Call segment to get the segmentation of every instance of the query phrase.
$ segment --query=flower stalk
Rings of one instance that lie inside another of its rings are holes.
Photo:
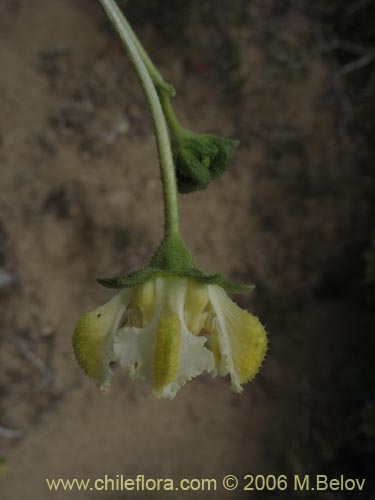
[[[168,129],[163,110],[154,83],[155,80],[162,88],[169,88],[168,84],[165,83],[157,69],[154,66],[143,49],[140,50],[140,44],[133,41],[137,39],[132,29],[114,0],[99,0],[112,24],[120,37],[137,74],[150,108],[155,132],[161,175],[163,189],[165,229],[165,239],[180,240],[180,235],[179,218],[178,195],[175,171]]]

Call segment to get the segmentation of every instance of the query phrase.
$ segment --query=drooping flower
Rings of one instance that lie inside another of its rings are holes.
[[[170,101],[175,92],[158,71],[114,0],[99,0],[126,48],[146,95],[153,119],[159,159],[164,203],[164,237],[149,263],[146,267],[113,277],[97,279],[101,285],[121,290],[111,301],[82,317],[75,330],[73,340],[77,360],[88,375],[96,379],[104,389],[110,384],[112,375],[111,365],[113,361],[125,368],[133,378],[141,378],[150,386],[158,397],[173,398],[180,387],[192,378],[204,372],[214,375],[230,375],[233,389],[240,393],[243,384],[255,376],[264,357],[267,345],[265,330],[256,317],[241,309],[231,301],[224,290],[235,293],[249,292],[253,285],[231,283],[220,273],[208,273],[199,268],[181,237],[179,220],[178,193],[188,193],[202,189],[222,175],[229,166],[234,149],[239,142],[207,134],[198,134],[181,127]]]
[[[84,315],[78,323],[73,336],[73,344],[77,360],[87,374],[98,381],[103,389],[110,385],[112,374],[111,365],[114,361],[127,370],[132,378],[141,378],[151,387],[157,397],[172,399],[186,382],[204,372],[214,375],[230,375],[233,390],[241,393],[243,384],[252,379],[257,373],[266,353],[267,341],[265,329],[256,317],[236,305],[221,286],[200,283],[190,278],[168,277],[158,277],[134,288],[124,288],[108,303]]]

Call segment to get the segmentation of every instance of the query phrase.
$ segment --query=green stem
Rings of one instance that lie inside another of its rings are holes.
[[[174,164],[167,125],[162,107],[155,86],[143,59],[139,53],[138,48],[134,42],[131,29],[124,16],[114,0],[99,0],[123,43],[136,72],[147,99],[150,108],[154,126],[158,152],[163,190],[165,226],[165,239],[174,238],[180,239],[179,218],[178,195]]]
[[[162,107],[169,126],[177,136],[181,136],[185,131],[181,126],[178,120],[171,104],[170,97],[174,97],[176,93],[174,88],[170,83],[166,82],[158,69],[154,64],[145,50],[142,44],[133,30],[125,18],[124,19],[125,25],[130,36],[149,73],[158,92]]]
[[[145,50],[139,39],[127,20],[123,15],[123,23],[137,50],[144,63],[155,86],[164,90],[171,97],[175,96],[175,90],[173,86],[167,82],[166,82],[158,69],[154,64]]]
[[[171,104],[170,98],[163,89],[159,89],[161,90],[158,92],[162,107],[167,121],[170,129],[174,132],[172,133],[178,137],[180,137],[184,133],[184,129],[181,126],[177,118],[173,108]]]

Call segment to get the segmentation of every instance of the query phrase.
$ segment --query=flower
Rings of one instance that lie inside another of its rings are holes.
[[[131,377],[144,379],[158,397],[172,399],[186,382],[206,371],[213,376],[230,374],[233,390],[241,393],[243,384],[252,379],[257,373],[266,353],[267,341],[265,329],[256,317],[236,305],[228,296],[221,286],[202,284],[190,278],[158,277],[134,288],[124,288],[107,303],[93,311],[85,314],[78,322],[73,337],[74,350],[79,364],[89,376],[97,380],[104,389],[110,385],[112,375],[111,364],[115,362],[127,369]]]

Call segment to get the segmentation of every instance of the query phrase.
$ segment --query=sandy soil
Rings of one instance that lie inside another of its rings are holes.
[[[0,456],[7,460],[7,472],[0,482],[5,499],[96,498],[94,494],[47,493],[44,477],[93,477],[120,474],[131,476],[142,473],[151,477],[210,477],[285,469],[305,471],[300,449],[312,440],[311,425],[318,386],[328,388],[341,346],[336,334],[341,331],[355,332],[367,326],[367,318],[339,295],[324,296],[319,292],[361,239],[368,205],[366,180],[358,176],[358,147],[338,125],[331,84],[334,63],[317,51],[313,19],[302,11],[275,12],[272,2],[254,2],[240,24],[222,16],[228,27],[226,38],[207,25],[200,9],[194,9],[187,31],[187,43],[168,47],[158,31],[148,24],[139,26],[140,34],[165,75],[178,89],[176,104],[181,120],[189,127],[242,139],[230,173],[204,192],[181,198],[184,235],[203,268],[223,271],[232,279],[254,281],[258,287],[251,297],[239,297],[239,303],[260,314],[270,334],[271,349],[261,374],[240,396],[230,393],[228,381],[202,378],[187,385],[173,402],[157,401],[141,384],[129,381],[123,373],[116,373],[110,394],[103,396],[76,366],[71,347],[71,334],[80,315],[112,295],[95,284],[95,277],[112,275],[122,269],[132,270],[145,264],[161,238],[162,210],[154,140],[143,98],[130,65],[95,4],[86,0],[2,1],[0,5],[0,99],[3,107],[0,117],[0,267],[15,276],[16,284],[1,293],[0,382]],[[217,78],[228,46],[239,62],[227,78]],[[119,498],[120,494],[96,495],[104,499]],[[186,494],[185,498],[207,498],[202,494]],[[319,379],[312,375],[321,364]]]

